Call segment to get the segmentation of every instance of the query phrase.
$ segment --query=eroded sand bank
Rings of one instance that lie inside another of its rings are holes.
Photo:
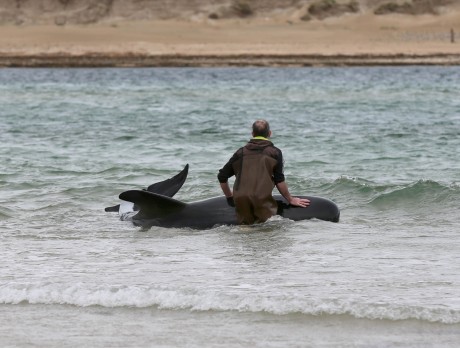
[[[283,19],[271,19],[265,18],[191,21],[181,20],[130,21],[110,21],[86,26],[68,25],[64,26],[48,25],[5,25],[0,27],[0,66],[203,66],[254,65],[258,66],[353,65],[443,64],[460,64],[460,12],[454,11],[440,15],[409,16],[396,14],[381,17],[370,14],[357,16],[347,15],[337,18],[330,18],[322,21],[294,22]]]

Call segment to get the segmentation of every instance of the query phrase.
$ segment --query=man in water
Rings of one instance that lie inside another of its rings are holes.
[[[242,224],[251,224],[264,222],[277,213],[278,205],[272,195],[272,191],[275,185],[280,193],[292,206],[307,207],[311,204],[309,200],[291,196],[286,183],[283,171],[283,159],[281,150],[275,147],[272,142],[268,139],[271,135],[269,124],[266,120],[261,119],[255,121],[253,125],[252,138],[245,146],[237,150],[223,168],[219,170],[218,177],[222,190],[228,200],[234,202],[238,220]],[[235,174],[236,178],[232,192],[228,183],[228,179]]]

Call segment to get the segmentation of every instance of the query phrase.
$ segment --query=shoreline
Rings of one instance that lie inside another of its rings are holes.
[[[163,67],[313,67],[368,66],[399,66],[418,65],[431,66],[435,65],[442,66],[460,66],[460,53],[408,54],[399,53],[395,54],[259,54],[181,54],[153,54],[125,53],[93,53],[81,54],[51,53],[49,54],[6,54],[0,55],[0,68],[105,68],[116,67],[120,68]]]

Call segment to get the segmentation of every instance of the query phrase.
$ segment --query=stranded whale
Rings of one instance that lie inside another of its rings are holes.
[[[108,211],[119,212],[122,220],[131,220],[134,225],[149,228],[153,226],[200,229],[208,229],[220,225],[237,225],[235,209],[231,201],[222,196],[189,203],[185,203],[172,198],[181,188],[187,177],[189,165],[187,165],[180,173],[170,179],[154,184],[143,190],[130,190],[122,193],[118,196],[125,203],[104,209]],[[278,204],[278,215],[296,221],[314,218],[334,222],[339,222],[340,212],[335,203],[324,198],[308,196],[297,196],[310,199],[310,206],[306,208],[292,206],[280,195],[273,195]]]

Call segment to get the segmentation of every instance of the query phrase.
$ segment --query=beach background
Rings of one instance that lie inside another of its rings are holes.
[[[460,51],[460,2],[456,0],[360,0],[356,1],[340,0],[223,0],[129,1],[113,0],[97,1],[47,0],[27,1],[0,0],[0,66],[170,66],[263,65],[267,66],[346,65],[437,64],[458,64]]]

